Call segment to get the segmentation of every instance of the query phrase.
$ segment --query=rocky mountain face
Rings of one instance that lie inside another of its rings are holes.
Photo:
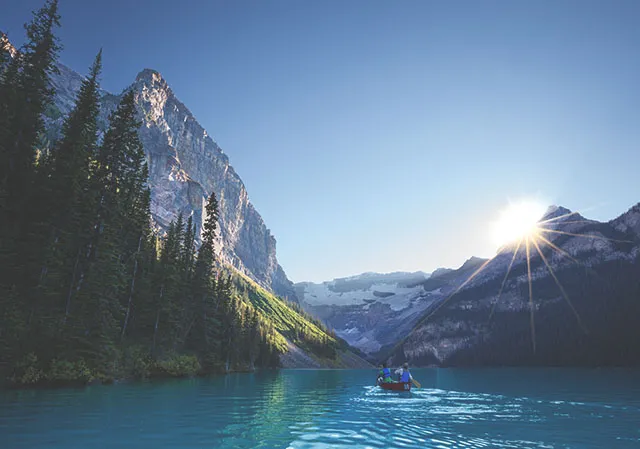
[[[472,257],[457,270],[439,269],[430,275],[422,272],[410,273],[365,273],[361,275],[336,279],[318,284],[305,282],[295,284],[296,293],[301,305],[307,312],[321,320],[352,346],[359,349],[373,360],[386,355],[401,340],[408,334],[429,308],[436,306],[455,291],[486,260]]]
[[[211,192],[215,192],[220,204],[220,230],[218,252],[222,262],[232,266],[264,287],[291,300],[295,300],[294,288],[276,259],[276,241],[250,201],[243,182],[230,164],[228,157],[195,118],[186,106],[178,100],[166,82],[158,72],[146,69],[139,73],[130,88],[134,91],[141,122],[140,133],[149,165],[151,194],[151,211],[155,224],[161,232],[181,213],[186,218],[192,215],[198,227],[198,235],[205,218],[203,214],[204,205]],[[58,136],[65,116],[73,106],[83,78],[80,74],[60,64],[58,74],[54,76],[53,83],[57,93],[54,106],[46,114],[50,140]],[[103,91],[100,119],[101,131],[106,129],[109,115],[119,102],[120,96]]]
[[[525,245],[503,247],[495,257],[481,264],[482,269],[454,295],[445,300],[432,302],[414,328],[388,355],[396,364],[407,360],[415,366],[494,365],[640,365],[640,347],[637,343],[640,335],[640,203],[621,216],[607,223],[588,220],[563,208],[552,207],[539,225],[541,237],[532,238],[528,257]],[[459,269],[425,280],[425,290],[433,288],[428,284],[439,277],[455,276]]]
[[[301,306],[310,314],[320,319],[338,335],[351,345],[372,356],[389,347],[407,334],[429,305],[441,297],[443,293],[436,288],[430,291],[425,290],[423,283],[430,275],[421,272],[411,273],[399,273],[386,274],[369,273],[318,284],[307,282],[295,284],[296,293]]]

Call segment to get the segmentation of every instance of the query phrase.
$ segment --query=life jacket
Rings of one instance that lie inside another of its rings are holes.
[[[401,382],[410,382],[410,374],[408,370],[404,369],[401,375]]]
[[[391,377],[391,372],[389,368],[383,368],[382,373],[383,378],[387,379],[385,378]]]

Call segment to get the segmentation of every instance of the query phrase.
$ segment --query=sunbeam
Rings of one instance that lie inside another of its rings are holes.
[[[458,287],[457,287],[455,291],[444,300],[429,314],[423,319],[419,322],[421,323],[428,320],[432,316],[439,310],[454,296],[481,272],[489,263],[495,259],[495,256],[486,261],[476,270]]]
[[[561,220],[564,218],[570,217],[578,214],[578,212],[572,212],[555,217],[554,217],[544,220],[538,221],[538,225],[550,223],[556,221]]]
[[[562,249],[549,240],[539,233],[535,236],[557,251],[571,260],[575,263],[579,265],[582,265],[579,261],[572,256],[566,251]]]
[[[579,326],[587,334],[588,329],[555,272],[541,245],[546,245],[577,265],[585,265],[543,234],[547,233],[624,243],[631,243],[630,241],[614,239],[594,234],[581,234],[551,229],[547,226],[558,224],[589,224],[593,221],[579,219],[559,221],[579,214],[575,212],[564,214],[553,218],[535,221],[535,211],[539,210],[538,204],[522,202],[502,212],[502,221],[498,223],[497,230],[501,231],[501,248],[497,254],[503,254],[512,243],[516,242],[515,248],[501,283],[496,300],[492,303],[487,324],[491,324],[498,303],[501,299],[509,276],[515,265],[519,254],[524,250],[526,261],[526,268],[528,288],[531,336],[533,353],[537,351],[535,320],[535,305],[533,293],[532,260],[532,244],[548,271],[575,317]],[[447,304],[456,295],[484,270],[494,260],[497,255],[486,261],[477,269],[448,296],[442,301],[424,318],[418,323],[420,324],[429,319]]]
[[[590,220],[570,220],[572,221],[567,221],[557,222],[560,224],[591,224],[594,222]],[[539,225],[544,224],[548,224],[548,222],[540,222]],[[553,222],[549,222],[552,223],[553,225]]]
[[[556,276],[553,270],[540,248],[538,244],[534,239],[532,242],[541,258],[547,267],[547,268],[568,304],[576,317],[578,323],[584,332],[586,333],[588,332],[581,319],[579,314],[570,300],[568,295]]]
[[[529,292],[530,314],[530,320],[532,339],[533,352],[536,353],[536,346],[534,314],[534,310],[532,288],[531,268],[530,263],[530,251],[529,238],[527,235],[526,240],[526,252],[527,266],[528,282]]]
[[[501,285],[498,296],[496,300],[493,304],[490,313],[488,322],[490,322],[494,313],[496,304],[499,302],[505,284],[518,253],[523,240],[521,238],[518,242],[513,254],[513,256],[511,260],[504,278]]]

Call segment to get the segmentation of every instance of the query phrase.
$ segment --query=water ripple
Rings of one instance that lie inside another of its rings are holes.
[[[336,448],[404,448],[569,448],[640,447],[640,390],[636,385],[637,374],[590,377],[589,371],[581,373],[577,383],[574,371],[558,374],[552,382],[547,375],[541,380],[529,371],[515,371],[513,377],[505,377],[504,371],[416,371],[425,388],[406,392],[391,392],[369,385],[372,373],[365,371],[288,371],[233,375],[219,378],[122,385],[74,390],[0,392],[0,440],[9,448],[140,448],[218,448],[222,449],[277,448],[305,449]]]

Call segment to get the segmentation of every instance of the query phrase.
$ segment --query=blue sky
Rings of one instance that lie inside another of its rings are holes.
[[[367,271],[432,270],[441,266],[457,266],[472,255],[489,256],[496,250],[490,226],[509,201],[532,198],[582,211],[590,218],[610,220],[640,200],[640,2],[634,1],[381,1],[222,1],[112,0],[108,2],[61,0],[63,50],[61,61],[84,74],[100,46],[104,49],[103,87],[116,93],[128,85],[145,66],[160,71],[176,93],[229,156],[252,200],[277,239],[279,260],[292,280],[325,280]],[[15,42],[22,39],[22,24],[42,0],[22,0],[3,5],[0,26]]]

